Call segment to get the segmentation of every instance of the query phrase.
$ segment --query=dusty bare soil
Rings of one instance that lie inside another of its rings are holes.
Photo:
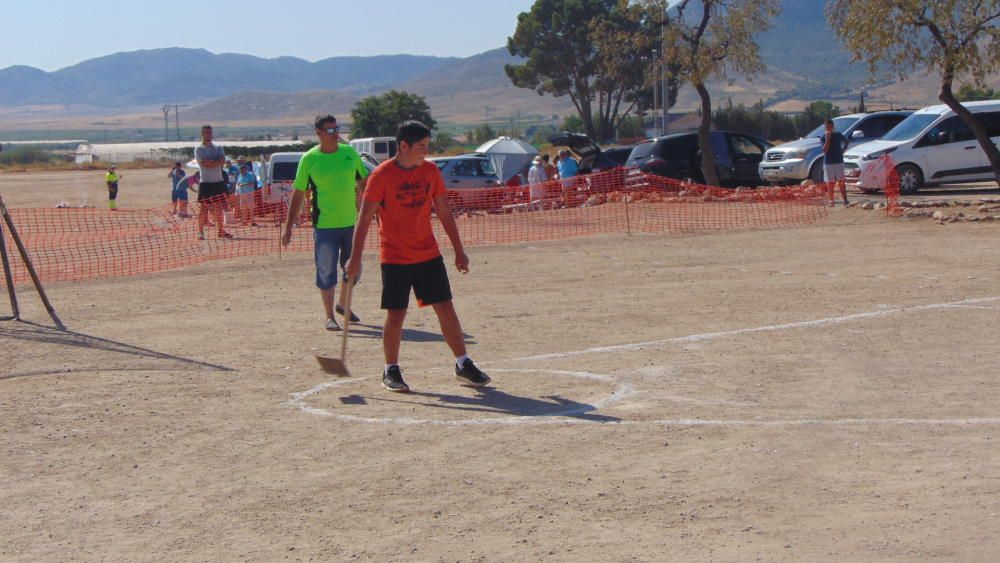
[[[355,293],[362,324],[350,336],[348,361],[353,377],[336,380],[318,370],[312,355],[339,353],[339,334],[325,332],[310,257],[300,254],[219,262],[147,276],[51,286],[49,294],[70,331],[56,331],[28,288],[19,288],[25,323],[0,322],[0,504],[0,559],[10,560],[721,561],[987,561],[1000,551],[1000,387],[997,377],[1000,300],[1000,227],[983,224],[940,225],[836,207],[822,224],[800,229],[693,236],[616,236],[471,248],[472,272],[451,275],[457,304],[472,355],[495,380],[482,392],[458,386],[450,373],[450,357],[430,310],[412,309],[404,336],[401,366],[415,393],[399,396],[382,390],[378,265],[367,255],[367,276]],[[4,176],[0,190],[9,201],[27,203],[56,194],[12,187]]]

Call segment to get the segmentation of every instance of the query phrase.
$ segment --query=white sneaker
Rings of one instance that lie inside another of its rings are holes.
[[[325,326],[326,330],[331,331],[338,331],[342,329],[337,322],[333,319],[327,319]]]

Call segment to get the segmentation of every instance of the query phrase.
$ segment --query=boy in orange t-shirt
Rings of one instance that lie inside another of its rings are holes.
[[[398,361],[403,328],[412,289],[420,305],[431,305],[437,315],[444,338],[454,354],[456,378],[464,385],[482,387],[491,382],[490,378],[476,367],[466,350],[463,331],[454,307],[446,267],[431,226],[432,206],[455,250],[455,266],[463,274],[468,272],[469,260],[464,250],[455,221],[447,201],[443,179],[436,165],[426,160],[431,133],[425,125],[416,121],[407,121],[400,125],[396,135],[398,150],[396,157],[385,161],[369,177],[355,229],[352,254],[347,268],[348,278],[353,280],[360,272],[364,244],[373,218],[378,215],[382,285],[381,308],[388,310],[382,336],[386,364],[382,376],[382,386],[393,392],[409,392],[409,387],[403,380]]]

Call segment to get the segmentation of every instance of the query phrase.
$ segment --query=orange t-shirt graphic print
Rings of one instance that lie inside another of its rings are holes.
[[[384,264],[414,264],[429,261],[441,255],[431,224],[431,214],[434,198],[445,195],[444,181],[436,165],[428,160],[413,169],[403,169],[392,158],[382,164],[371,174],[364,195],[364,199],[378,204],[380,259]]]

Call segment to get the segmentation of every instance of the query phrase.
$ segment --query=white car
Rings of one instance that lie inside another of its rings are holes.
[[[935,105],[917,111],[900,123],[881,139],[849,148],[844,157],[846,182],[867,193],[885,188],[885,174],[879,158],[888,155],[899,177],[901,194],[912,194],[924,187],[946,183],[960,183],[995,180],[995,175],[986,154],[966,124],[946,105]],[[965,102],[964,104],[986,128],[995,145],[1000,142],[1000,101]]]

